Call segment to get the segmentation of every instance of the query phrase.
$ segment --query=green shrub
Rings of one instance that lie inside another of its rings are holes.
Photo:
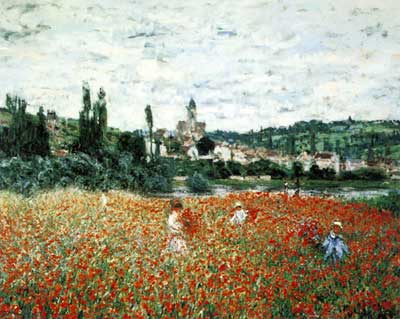
[[[217,179],[225,179],[229,178],[232,174],[230,170],[228,169],[228,165],[223,161],[212,162],[213,171],[213,175],[212,178]]]
[[[273,178],[284,178],[288,176],[288,172],[282,167],[280,165],[269,160],[259,160],[255,162],[253,162],[244,167],[246,171],[246,175],[250,176],[254,176],[269,175]]]
[[[304,176],[304,168],[302,163],[297,161],[296,161],[292,163],[291,177],[294,178],[298,178],[302,176]]]
[[[387,194],[389,195],[380,196],[375,198],[356,200],[358,202],[362,202],[367,204],[368,206],[376,208],[380,210],[387,210],[391,211],[394,215],[395,217],[399,217],[400,215],[400,193],[395,191],[392,191]]]
[[[234,175],[238,175],[242,176],[246,175],[246,170],[244,166],[241,163],[232,161],[228,161],[227,163],[227,167],[233,176]]]
[[[138,163],[133,155],[127,151],[120,154],[113,152],[105,152],[100,161],[96,158],[83,153],[72,154],[66,157],[58,158],[48,158],[36,157],[29,160],[23,160],[17,157],[0,161],[0,189],[6,189],[27,195],[29,195],[38,190],[59,187],[76,186],[84,189],[95,190],[123,189],[132,190],[155,191],[170,191],[174,172],[171,162],[161,160],[148,163]]]
[[[387,178],[385,171],[383,169],[375,168],[360,168],[360,169],[352,171],[345,171],[341,172],[340,177],[340,179],[345,180],[383,180]]]
[[[208,181],[204,176],[199,173],[195,172],[192,176],[189,176],[186,180],[186,184],[189,189],[193,192],[195,193],[199,193],[206,192],[210,190],[210,186]]]
[[[335,179],[336,175],[336,171],[332,168],[328,167],[326,168],[320,169],[318,165],[314,163],[311,167],[307,175],[310,179],[322,179],[331,180]]]
[[[154,176],[149,176],[145,181],[144,186],[144,190],[152,192],[170,192],[172,188],[171,187],[171,183],[169,183],[166,177],[160,175],[156,175]]]

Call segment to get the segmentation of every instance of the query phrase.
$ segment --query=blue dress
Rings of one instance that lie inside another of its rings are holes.
[[[326,238],[322,245],[322,249],[323,248],[325,252],[324,259],[326,261],[330,260],[334,263],[341,261],[345,254],[349,256],[349,249],[343,239],[340,235],[337,235],[332,232],[330,232],[330,233]]]

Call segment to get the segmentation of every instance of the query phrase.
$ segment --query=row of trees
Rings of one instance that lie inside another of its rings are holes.
[[[252,147],[264,147],[268,149],[277,151],[284,154],[293,155],[297,155],[304,151],[313,154],[318,151],[335,152],[339,154],[343,159],[350,158],[361,158],[369,160],[391,161],[392,157],[393,147],[399,145],[400,141],[400,121],[366,122],[357,122],[350,118],[345,121],[337,121],[329,123],[324,123],[320,121],[312,120],[308,122],[302,121],[288,127],[271,127],[245,133],[217,131],[211,133],[211,137],[216,140],[224,140],[233,143],[245,144]]]
[[[0,151],[9,157],[16,156],[26,157],[31,155],[48,156],[50,153],[49,138],[49,134],[47,127],[46,115],[44,113],[43,107],[40,107],[36,117],[26,112],[27,102],[19,97],[7,95],[6,98],[6,110],[11,116],[10,126],[0,128]]]
[[[98,93],[98,99],[92,106],[91,99],[90,89],[87,82],[84,82],[82,89],[83,91],[83,108],[79,114],[79,138],[77,142],[74,146],[75,149],[84,152],[93,153],[105,146],[107,127],[107,104],[105,99],[106,93],[101,87]]]
[[[98,93],[96,102],[92,104],[89,85],[85,82],[82,88],[82,109],[79,114],[79,121],[78,134],[71,146],[72,153],[62,158],[50,156],[49,135],[47,128],[47,119],[41,106],[36,116],[26,113],[27,104],[25,100],[7,95],[6,104],[6,110],[11,116],[9,127],[2,127],[0,131],[0,149],[10,159],[4,159],[0,168],[0,189],[7,188],[26,194],[33,191],[52,187],[73,185],[90,189],[125,189],[149,191],[167,191],[171,189],[172,179],[175,173],[173,163],[156,156],[160,149],[156,142],[155,155],[153,149],[153,120],[151,106],[146,106],[145,114],[150,133],[150,156],[147,156],[144,134],[141,130],[119,134],[116,143],[110,141],[107,136],[107,113],[106,92],[101,88]]]
[[[6,111],[12,116],[8,127],[2,126],[0,132],[0,150],[8,157],[19,156],[25,158],[37,155],[45,157],[50,155],[50,135],[47,126],[47,119],[42,106],[35,116],[26,112],[28,103],[21,97],[6,95]],[[79,137],[71,148],[75,151],[79,151],[91,154],[95,153],[106,145],[107,117],[107,112],[105,96],[105,91],[101,88],[98,94],[98,99],[92,106],[89,85],[84,82],[83,89],[83,108],[79,115]]]
[[[116,150],[123,152],[130,152],[135,160],[143,162],[146,158],[146,150],[143,132],[138,130],[133,132],[124,132],[119,136],[117,145],[112,146],[107,139],[107,109],[106,94],[103,88],[99,89],[96,102],[92,104],[90,88],[87,82],[84,82],[82,89],[82,109],[79,113],[79,134],[71,148],[73,152],[83,152],[94,156],[101,155],[104,148],[111,147],[116,147]],[[42,106],[35,116],[26,112],[27,102],[19,97],[6,95],[6,110],[11,116],[11,120],[9,126],[0,127],[0,151],[4,152],[7,157],[18,156],[25,158],[37,155],[45,157],[50,155],[49,134],[47,127],[47,119]],[[147,105],[145,109],[145,115],[149,130],[150,150],[150,159],[153,160],[155,156],[160,154],[160,147],[161,141],[157,138],[154,143],[153,128],[153,119],[151,106]],[[156,144],[155,153],[153,149],[153,144]]]
[[[296,134],[293,130],[285,130],[279,133],[280,129],[269,128],[258,132],[250,131],[249,133],[240,135],[218,132],[214,134],[215,138],[224,136],[228,137],[232,136],[232,141],[243,143],[253,147],[266,147],[267,149],[279,151],[284,154],[295,156],[304,150],[314,155],[317,151],[330,152],[336,152],[342,159],[349,158],[363,158],[369,161],[377,160],[384,161],[391,161],[391,147],[400,143],[400,132],[395,130],[390,133],[384,133],[366,132],[348,135],[344,134],[340,134],[332,135],[328,132],[322,133],[314,129]]]

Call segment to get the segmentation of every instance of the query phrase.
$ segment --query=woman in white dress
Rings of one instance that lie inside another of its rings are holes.
[[[176,253],[183,254],[187,252],[187,247],[186,242],[184,238],[183,225],[181,221],[181,214],[183,210],[183,205],[179,199],[174,199],[170,201],[171,212],[168,217],[167,221],[167,225],[170,237],[168,247],[169,250]]]
[[[247,211],[242,209],[242,205],[239,201],[235,203],[234,208],[235,210],[234,215],[230,220],[231,223],[234,224],[243,224],[245,221],[247,217]]]

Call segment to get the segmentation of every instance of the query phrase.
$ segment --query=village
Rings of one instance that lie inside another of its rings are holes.
[[[347,159],[341,160],[339,155],[334,152],[326,152],[321,151],[311,154],[305,151],[296,156],[288,155],[278,151],[260,147],[253,148],[246,145],[237,144],[226,141],[220,142],[216,142],[214,149],[204,156],[200,154],[195,144],[206,135],[206,123],[197,121],[197,106],[192,98],[186,107],[187,113],[186,120],[179,121],[176,127],[176,131],[172,132],[165,129],[158,129],[155,135],[162,137],[162,140],[166,141],[174,134],[182,146],[183,154],[169,153],[166,145],[160,145],[160,153],[162,157],[179,158],[189,158],[193,161],[200,160],[221,161],[225,162],[230,161],[237,162],[243,165],[247,165],[260,160],[269,160],[289,169],[291,168],[294,162],[300,162],[303,166],[305,172],[308,172],[313,164],[317,164],[320,169],[333,169],[337,175],[342,171],[354,171],[363,168],[372,168],[383,169],[390,176],[394,179],[400,179],[400,169],[399,164],[395,161],[368,161],[360,159]],[[150,149],[150,141],[147,135],[146,140],[147,149]],[[241,177],[232,176],[233,179]]]
[[[302,164],[305,172],[308,172],[314,163],[321,169],[333,169],[336,175],[344,171],[355,171],[364,168],[374,168],[382,170],[393,179],[400,179],[400,166],[398,162],[393,160],[389,161],[380,160],[368,161],[363,159],[347,158],[343,159],[336,152],[318,151],[312,154],[310,152],[304,151],[297,155],[289,155],[277,150],[272,150],[265,147],[252,147],[242,144],[229,141],[218,141],[214,143],[214,147],[206,154],[201,154],[196,146],[199,141],[207,135],[206,128],[206,123],[198,121],[197,108],[195,101],[191,98],[186,108],[186,119],[178,121],[175,130],[169,130],[164,128],[160,128],[155,131],[152,146],[157,148],[160,156],[165,158],[180,159],[190,159],[191,161],[204,160],[216,162],[221,161],[226,162],[231,161],[246,165],[262,160],[268,160],[288,169],[292,168],[294,162],[298,162]],[[56,133],[60,125],[58,116],[54,110],[47,110],[47,123],[49,132]],[[53,155],[63,157],[69,154],[68,149],[58,149],[52,151]],[[150,154],[150,137],[147,131],[144,133],[146,148],[146,152]],[[179,151],[171,151],[170,143],[175,140],[179,145]],[[271,176],[247,176],[246,179],[262,178],[267,179]],[[245,177],[237,176],[230,176],[231,179],[242,179]]]

